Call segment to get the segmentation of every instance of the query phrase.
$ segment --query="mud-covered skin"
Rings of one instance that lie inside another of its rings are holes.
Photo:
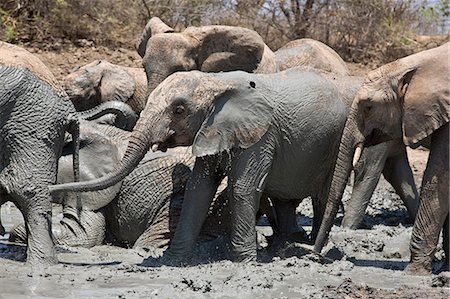
[[[111,234],[117,243],[130,247],[161,248],[167,245],[175,230],[181,209],[185,186],[192,169],[194,158],[188,150],[172,150],[165,153],[149,153],[134,171],[121,182],[102,191],[81,193],[81,197],[83,209],[78,222],[68,213],[64,214],[63,220],[53,228],[53,239],[58,244],[80,247],[91,247],[103,244],[105,235]],[[87,181],[100,177],[112,171],[121,159],[128,142],[129,132],[105,125],[96,125],[89,122],[81,122],[80,181]],[[202,239],[209,239],[229,231],[229,213],[225,204],[225,194],[218,193],[217,198],[209,213],[209,217],[202,234]],[[59,160],[58,183],[72,182],[72,153],[69,146]],[[17,226],[11,234],[10,240],[16,242],[25,240],[26,234],[24,226]],[[69,202],[75,198],[72,192],[63,192],[54,196],[53,201],[57,203]]]
[[[404,144],[414,148],[431,138],[430,154],[427,166],[422,180],[421,201],[414,226],[411,242],[411,262],[407,269],[419,274],[430,273],[431,263],[437,244],[440,231],[449,213],[448,200],[448,132],[448,123],[450,112],[450,94],[448,82],[449,66],[449,42],[439,47],[408,56],[381,67],[368,73],[362,86],[355,97],[342,137],[325,216],[315,246],[316,251],[321,250],[325,242],[338,208],[352,164],[352,156],[362,148],[390,140],[402,140]],[[444,242],[446,258],[449,259],[448,242]],[[444,239],[448,239],[448,227],[444,227]],[[355,155],[354,162],[359,158]]]
[[[299,67],[304,67],[306,66],[340,75],[349,75],[349,71],[345,63],[337,53],[327,45],[312,39],[304,38],[289,42],[274,53],[278,71],[282,71],[290,68]]]
[[[143,68],[133,68],[116,65],[104,60],[96,60],[73,71],[63,79],[63,86],[78,111],[94,108],[98,104],[109,101],[120,101],[126,103],[138,114],[144,109],[147,99],[146,95],[147,87],[147,80],[145,72]]]
[[[75,134],[72,139],[78,141],[78,121],[76,117],[74,108],[70,101],[57,95],[51,86],[42,81],[29,70],[22,67],[9,67],[1,60],[0,69],[0,184],[2,201],[13,201],[20,210],[24,216],[27,230],[30,236],[28,240],[27,263],[33,266],[55,264],[56,260],[51,235],[51,198],[47,186],[56,183],[57,161],[64,143],[64,134],[67,130]],[[76,202],[72,207],[77,207]]]
[[[95,123],[111,125],[124,130],[131,131],[133,128],[138,118],[138,116],[128,104],[118,101],[110,101],[101,103],[93,108],[88,110],[77,112],[77,117],[81,120],[87,120]]]
[[[138,53],[143,57],[143,63],[148,81],[148,95],[166,78],[175,72],[179,71],[200,70],[206,72],[212,72],[242,70],[250,72],[271,73],[276,72],[275,54],[266,46],[261,36],[252,30],[240,27],[215,25],[211,26],[189,27],[179,34],[156,17],[153,17],[146,26],[137,44]]]

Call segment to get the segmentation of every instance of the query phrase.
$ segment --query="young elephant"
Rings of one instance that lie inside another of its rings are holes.
[[[206,72],[213,72],[237,70],[242,70],[250,72],[271,73],[276,71],[276,66],[274,54],[266,45],[260,35],[252,30],[240,27],[215,25],[211,26],[189,27],[179,34],[156,17],[152,17],[146,25],[136,47],[139,54],[142,58],[148,82],[148,95],[153,90],[166,78],[175,72],[179,71],[200,70]]]
[[[119,101],[127,103],[138,115],[143,110],[146,104],[147,78],[143,68],[133,68],[116,65],[103,60],[96,60],[86,65],[74,70],[64,78],[63,86],[69,97],[78,111],[83,110],[90,109],[101,103],[109,101]]]
[[[294,67],[305,66],[337,74],[338,75],[349,75],[349,71],[345,63],[339,55],[335,51],[325,44],[315,40],[306,38],[303,38],[289,42],[274,53],[278,71],[282,71]]]
[[[372,71],[368,74],[353,103],[342,137],[325,215],[314,249],[320,253],[333,223],[346,182],[352,167],[352,156],[354,164],[358,161],[363,148],[390,140],[401,140],[408,146],[415,147],[431,139],[430,153],[421,188],[421,200],[411,239],[411,260],[407,269],[417,274],[425,274],[431,272],[431,264],[442,227],[444,228],[444,248],[448,268],[449,248],[448,244],[449,236],[448,220],[449,210],[449,157],[449,132],[450,92],[448,83],[450,43],[403,58]]]
[[[319,227],[325,203],[328,181],[331,176],[338,141],[347,113],[343,98],[333,81],[314,71],[293,70],[271,75],[257,75],[240,72],[213,74],[197,72],[177,73],[169,77],[151,95],[149,100],[160,102],[159,106],[151,105],[141,116],[130,138],[130,143],[121,164],[112,174],[102,179],[81,184],[56,186],[51,190],[95,190],[115,182],[136,166],[148,148],[165,150],[172,146],[193,144],[193,153],[197,157],[192,176],[187,187],[180,222],[168,251],[178,258],[188,255],[197,237],[218,184],[224,176],[228,176],[229,196],[232,212],[232,246],[237,259],[246,261],[256,258],[256,245],[255,218],[261,195],[268,196],[274,201],[280,231],[288,233],[296,231],[295,208],[300,200],[309,196],[313,197],[314,213],[313,236]]]
[[[33,266],[54,264],[56,260],[51,233],[51,199],[48,186],[56,182],[57,162],[63,146],[66,131],[71,133],[75,152],[74,167],[74,176],[78,181],[78,120],[73,105],[65,97],[64,91],[60,88],[52,74],[39,59],[20,47],[0,42],[0,202],[13,201],[22,213],[24,217],[28,234],[27,263]],[[74,209],[79,205],[74,203]]]

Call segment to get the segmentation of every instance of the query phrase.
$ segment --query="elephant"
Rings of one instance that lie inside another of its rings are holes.
[[[209,85],[203,82],[208,80],[203,78],[206,74],[199,75],[195,71],[181,76],[170,76],[164,83],[164,88],[159,88],[150,95],[152,102],[162,104],[147,106],[143,113],[141,123],[132,134],[130,146],[132,154],[126,155],[121,165],[116,172],[94,182],[79,184],[68,184],[50,187],[54,193],[64,190],[89,191],[99,190],[112,185],[121,180],[137,165],[150,145],[151,137],[165,143],[152,145],[153,150],[159,149],[165,151],[169,147],[180,145],[191,145],[197,132],[194,128],[200,127],[203,119],[211,107],[199,100],[200,104],[195,103],[188,106],[189,112],[195,115],[186,120],[182,117],[180,127],[174,127],[166,128],[165,125],[168,121],[166,116],[162,117],[160,111],[171,112],[167,105],[177,96],[182,99],[187,95],[194,93],[195,97],[206,96],[210,98],[216,93],[220,94],[216,86],[216,80]],[[404,146],[399,148],[395,143],[385,146],[374,146],[372,152],[365,156],[365,162],[356,171],[354,191],[350,202],[355,202],[353,210],[349,206],[350,223],[360,222],[371,195],[382,172],[391,174],[387,178],[405,202],[413,218],[417,204],[417,198],[414,193],[415,189],[414,181],[408,164]],[[296,203],[287,206],[282,202],[275,207],[276,212],[265,211],[275,232],[280,235],[281,242],[285,239],[298,233],[298,229],[294,223]],[[349,107],[355,94],[362,82],[360,77],[345,76],[341,77],[328,73],[321,72],[320,76],[325,77],[341,91],[341,97],[346,107]],[[272,218],[285,220],[287,213],[292,218],[290,224],[286,222],[278,223]],[[319,215],[315,220],[315,229],[310,238],[312,241],[320,223]],[[172,137],[168,138],[153,134],[161,131]],[[181,132],[175,140],[172,135],[177,131]],[[261,206],[266,206],[265,200],[267,196],[263,196]],[[411,175],[398,178],[396,176],[402,175],[407,172]],[[320,210],[319,201],[314,201],[317,205],[316,210]],[[190,75],[200,79],[188,80]],[[278,74],[284,79],[285,72]],[[298,72],[303,70],[295,69],[292,73]],[[306,69],[310,72],[316,72],[316,70]],[[257,85],[252,81],[251,85]],[[137,151],[139,156],[135,156]],[[365,208],[357,208],[361,206]]]
[[[301,66],[307,66],[344,76],[349,75],[349,71],[345,63],[339,55],[331,48],[325,44],[319,41],[307,38],[299,39],[289,42],[274,53],[278,71],[282,71],[291,68]]]
[[[168,76],[178,71],[200,70],[206,72],[213,72],[239,70],[261,73],[272,73],[277,71],[274,54],[264,42],[260,35],[252,30],[240,27],[218,25],[195,27],[189,27],[180,33],[176,32],[157,17],[152,17],[145,27],[141,36],[136,45],[137,51],[143,59],[143,64],[147,76],[148,88],[147,96]]]
[[[91,247],[103,244],[106,235],[112,235],[116,244],[137,248],[161,248],[167,245],[174,231],[179,218],[185,185],[191,173],[195,158],[184,149],[175,149],[164,153],[155,153],[149,152],[136,169],[122,181],[100,192],[81,194],[82,208],[78,222],[69,214],[65,214],[59,224],[53,227],[53,238],[56,244],[72,246]],[[128,144],[129,133],[111,126],[80,122],[80,180],[83,181],[101,177],[113,170],[120,160]],[[219,192],[201,234],[203,241],[218,236],[229,223],[226,203],[225,192]],[[72,167],[72,152],[70,147],[66,147],[59,161],[57,183],[73,182]],[[11,232],[10,241],[23,242],[26,238],[26,232],[22,224]],[[70,192],[56,194],[52,200],[56,203],[65,203],[68,197],[74,197]]]
[[[78,162],[79,132],[78,119],[73,106],[51,73],[39,59],[24,49],[4,42],[0,42],[0,198],[0,202],[12,199],[23,215],[25,220],[27,233],[30,237],[27,243],[27,264],[36,269],[41,266],[48,266],[57,262],[51,235],[51,197],[47,186],[56,182],[57,160],[61,153],[64,142],[65,132],[71,133],[75,152],[73,172],[76,182],[79,176]],[[79,210],[79,200],[73,206]]]
[[[444,233],[444,250],[446,257],[446,266],[448,271],[449,247],[449,231],[448,227],[449,201],[448,185],[449,179],[449,131],[448,127],[450,104],[450,94],[448,81],[450,42],[438,47],[417,53],[394,61],[368,73],[352,104],[350,113],[341,138],[336,166],[334,172],[324,219],[314,246],[316,251],[320,252],[326,241],[339,205],[348,175],[352,167],[358,160],[364,148],[391,140],[398,140],[413,148],[423,143],[430,143],[430,152],[421,187],[419,207],[413,229],[410,244],[411,258],[406,270],[418,274],[428,274],[431,270],[432,261],[442,226]]]
[[[111,101],[115,100],[127,103],[137,115],[144,109],[146,102],[147,81],[145,72],[143,68],[133,68],[116,65],[104,60],[96,60],[84,66],[75,69],[63,79],[63,86],[69,97],[73,103],[77,111],[90,109],[103,102]]]
[[[269,75],[251,74],[240,71],[213,74],[196,71],[174,73],[153,91],[149,100],[163,104],[147,106],[131,134],[129,145],[123,159],[113,173],[94,181],[51,186],[51,192],[58,192],[63,190],[90,191],[101,189],[119,181],[137,165],[148,149],[164,151],[175,146],[193,144],[193,153],[196,159],[192,175],[186,189],[180,221],[167,254],[176,260],[183,259],[188,255],[199,233],[217,186],[224,176],[228,176],[228,198],[232,212],[231,223],[231,242],[235,260],[247,261],[256,259],[256,240],[255,221],[261,197],[269,197],[274,204],[279,230],[285,234],[292,234],[298,231],[295,208],[302,199],[309,196],[313,198],[314,216],[312,237],[318,230],[325,205],[324,199],[334,164],[340,133],[347,117],[347,107],[335,81],[317,71],[296,69]]]

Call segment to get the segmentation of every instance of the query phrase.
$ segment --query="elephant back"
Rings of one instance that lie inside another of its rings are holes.
[[[37,57],[21,47],[4,42],[0,41],[0,65],[3,65],[13,67],[23,67],[30,70],[37,78],[46,83],[49,84],[58,95],[63,97],[67,97],[65,92],[54,76],[44,63]]]

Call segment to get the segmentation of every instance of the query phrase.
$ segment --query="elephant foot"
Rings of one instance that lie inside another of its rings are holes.
[[[233,259],[234,262],[242,263],[246,263],[255,262],[257,259],[257,255],[256,250],[242,251],[238,251],[234,250]]]
[[[22,224],[15,225],[10,232],[9,241],[15,243],[26,244],[27,242],[27,235],[26,228],[24,223],[20,223]]]
[[[411,275],[423,276],[427,276],[431,275],[431,263],[427,262],[423,262],[415,261],[414,262],[410,262],[406,268],[405,267],[405,272]]]

